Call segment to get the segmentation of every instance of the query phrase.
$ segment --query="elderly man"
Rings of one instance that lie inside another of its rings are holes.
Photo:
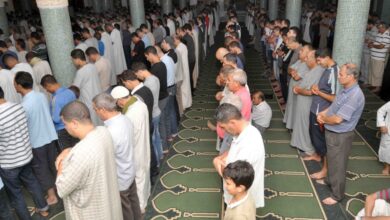
[[[228,73],[226,84],[226,85],[231,92],[240,97],[240,98],[242,102],[242,107],[241,112],[242,116],[245,120],[250,121],[251,115],[252,104],[251,100],[251,96],[247,87],[246,86],[247,82],[247,78],[246,74],[243,70],[239,69],[236,69]]]
[[[359,76],[359,72],[356,65],[351,63],[346,63],[340,70],[338,78],[341,85],[343,85],[344,89],[340,91],[330,106],[330,107],[318,114],[317,118],[318,124],[325,124],[325,136],[327,149],[328,169],[328,177],[327,181],[331,188],[331,196],[321,201],[325,204],[330,205],[335,204],[343,199],[344,195],[346,178],[346,172],[348,161],[348,157],[351,149],[354,136],[354,130],[358,122],[363,110],[365,102],[365,97],[357,82]],[[324,184],[324,180],[319,180],[316,182]]]
[[[114,145],[115,158],[117,167],[117,176],[122,206],[123,218],[124,219],[134,220],[141,219],[141,215],[138,196],[137,195],[137,189],[135,179],[135,172],[133,139],[133,127],[131,121],[124,115],[123,115],[117,110],[116,101],[113,97],[106,93],[102,93],[94,97],[93,101],[94,109],[107,128],[111,135]]]
[[[117,167],[115,163],[115,150],[110,132],[104,127],[95,127],[91,119],[88,107],[80,101],[75,101],[66,105],[61,112],[61,116],[67,131],[74,137],[80,139],[80,142],[73,147],[65,150],[59,155],[56,161],[57,173],[57,178],[56,183],[58,194],[63,199],[65,211],[66,219],[94,219],[99,220],[116,219],[121,220],[123,219],[121,207],[117,177]]]
[[[256,127],[260,132],[263,137],[266,130],[269,126],[272,118],[272,110],[268,103],[266,102],[264,93],[261,91],[255,91],[252,95],[252,100],[253,104],[252,111],[252,125]]]
[[[255,200],[256,209],[264,206],[264,175],[265,153],[263,141],[259,131],[254,127],[247,120],[242,117],[240,112],[234,105],[225,103],[217,108],[215,117],[219,126],[223,128],[225,131],[234,136],[233,140],[231,144],[230,150],[215,158],[213,162],[218,173],[222,176],[223,170],[227,164],[234,162],[238,160],[243,160],[249,162],[253,167],[255,172],[255,176],[253,184],[249,191]],[[229,204],[232,198],[225,188],[224,190],[224,199],[226,204]]]
[[[117,86],[111,91],[111,95],[116,101],[119,107],[122,108],[122,113],[126,115],[129,118],[133,125],[134,131],[134,155],[138,155],[134,159],[136,169],[135,178],[136,183],[137,187],[137,192],[140,203],[141,212],[144,213],[148,199],[150,195],[151,186],[150,179],[150,160],[151,156],[150,147],[149,130],[148,111],[146,105],[135,97],[130,95],[130,93],[128,89],[122,86]]]

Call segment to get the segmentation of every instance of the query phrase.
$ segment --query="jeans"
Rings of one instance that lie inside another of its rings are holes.
[[[1,189],[0,190],[0,220],[12,220],[14,219],[10,210],[10,208],[8,202],[6,198],[5,189],[3,188]]]
[[[166,108],[168,112],[169,121],[166,122],[168,122],[166,125],[168,131],[168,135],[172,135],[178,133],[177,115],[175,103],[176,97],[176,85],[172,86],[167,89],[169,94],[168,98],[168,102]]]
[[[166,110],[168,110],[167,105],[169,98],[170,97],[167,97],[159,101],[159,105],[161,112],[161,116],[159,124],[160,133],[162,148],[166,150],[168,149],[168,144],[167,140],[168,136],[168,129],[167,125],[169,121],[169,112]]]
[[[49,207],[46,201],[41,187],[38,181],[34,175],[30,163],[21,167],[10,169],[4,169],[0,168],[0,175],[7,189],[8,194],[11,202],[11,206],[14,208],[16,213],[20,220],[30,220],[31,218],[30,214],[27,208],[22,191],[23,186],[25,186],[32,196],[34,202],[37,208],[41,211],[48,211]]]
[[[155,154],[157,158],[157,164],[159,167],[160,161],[161,157],[162,159],[163,154],[161,142],[160,132],[159,129],[160,129],[159,126],[160,118],[161,114],[152,118],[153,127],[153,131],[152,140],[155,153]]]

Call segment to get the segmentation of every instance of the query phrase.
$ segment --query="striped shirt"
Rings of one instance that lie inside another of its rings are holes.
[[[385,200],[389,202],[390,200],[390,188],[386,188],[388,189],[384,189],[376,192],[377,197],[378,199],[382,199]]]
[[[375,37],[373,42],[375,46],[376,45],[384,45],[384,48],[380,49],[375,48],[371,48],[371,58],[376,60],[383,61],[385,60],[387,54],[390,47],[390,32],[388,31],[386,31],[382,34],[378,32]]]
[[[7,102],[0,105],[0,167],[4,169],[10,169],[20,167],[30,162],[32,158],[32,148],[30,143],[27,123],[27,119],[26,114],[22,106],[14,103]]]

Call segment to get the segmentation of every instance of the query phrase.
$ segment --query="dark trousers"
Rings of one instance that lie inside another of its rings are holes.
[[[1,190],[0,188],[0,220],[12,220],[14,219],[10,210],[10,208],[7,200],[7,196],[3,187]]]
[[[322,157],[326,155],[327,151],[326,144],[325,135],[325,131],[321,129],[318,123],[317,122],[317,115],[311,112],[310,113],[309,132],[311,141],[316,151],[316,153]]]
[[[137,189],[135,179],[128,189],[124,191],[120,191],[121,205],[122,205],[123,219],[126,220],[137,220],[141,219],[141,213],[139,199],[137,193]]]
[[[45,191],[55,186],[55,180],[57,172],[56,171],[55,166],[55,162],[57,155],[57,151],[55,141],[38,148],[33,148],[32,152],[33,152],[32,168],[36,177],[41,185],[42,189]]]
[[[67,129],[62,129],[57,131],[58,138],[59,152],[60,152],[65,149],[70,147],[74,147],[79,141],[78,139],[71,136],[66,130]]]
[[[30,163],[21,167],[10,169],[4,169],[0,168],[0,175],[3,181],[8,193],[11,202],[11,206],[14,208],[16,213],[20,220],[30,220],[31,217],[29,212],[22,192],[22,188],[25,187],[29,192],[32,196],[32,198],[37,208],[42,211],[48,211],[49,207],[45,199],[43,194],[42,189],[37,179],[34,175]]]
[[[167,89],[169,94],[168,98],[168,102],[166,107],[169,115],[169,120],[167,125],[166,125],[168,132],[168,136],[171,135],[178,133],[177,113],[176,110],[177,109],[175,105],[176,95],[176,85],[173,85]]]
[[[288,77],[287,72],[285,72],[281,69],[279,81],[280,81],[281,90],[282,94],[283,97],[285,102],[287,102],[288,96]]]
[[[194,89],[193,74],[194,69],[195,67],[196,61],[193,61],[189,62],[189,64],[190,77],[191,91],[192,95],[193,95]]]
[[[131,67],[131,46],[129,45],[123,45],[123,47],[126,63],[127,69],[130,69]]]
[[[161,111],[161,115],[159,123],[159,128],[162,146],[164,150],[167,150],[168,148],[168,144],[167,140],[169,133],[168,135],[169,130],[168,132],[169,127],[167,127],[168,123],[170,122],[169,119],[169,114],[167,106],[169,99],[169,97],[167,97],[159,101],[159,104],[158,104]]]
[[[328,178],[327,183],[330,185],[332,194],[331,195],[332,198],[338,201],[342,200],[344,196],[346,179],[346,171],[347,167],[348,159],[351,149],[354,136],[354,132],[353,131],[342,133],[337,133],[327,130],[325,132],[326,143],[327,149],[328,171]]]

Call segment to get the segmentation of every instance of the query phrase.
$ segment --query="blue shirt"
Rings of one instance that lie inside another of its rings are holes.
[[[62,121],[60,115],[62,108],[69,103],[77,99],[74,93],[70,90],[66,88],[62,87],[61,87],[54,93],[53,94],[52,99],[50,105],[50,109],[51,115],[55,128],[57,131],[61,130],[65,128],[65,126]]]
[[[331,131],[338,133],[342,133],[352,131],[354,130],[359,120],[363,110],[365,103],[365,98],[362,91],[357,83],[349,88],[343,90],[337,95],[335,99],[330,106],[328,110],[327,115],[328,116],[336,115],[342,118],[344,120],[340,124],[332,125],[325,124],[325,128]]]
[[[173,86],[175,83],[175,65],[173,59],[167,54],[165,54],[165,55],[161,57],[161,61],[165,64],[167,71],[167,87]]]
[[[237,55],[237,68],[244,70],[244,66],[243,63],[239,57]]]
[[[6,67],[4,63],[3,64],[3,59],[4,55],[9,54],[13,56],[17,59],[18,59],[17,54],[14,52],[9,50],[7,51],[0,56],[0,66],[4,69],[6,69]]]
[[[331,67],[326,69],[323,73],[320,79],[318,84],[319,90],[327,94],[331,94],[334,95],[336,94],[337,84],[337,78],[339,70],[337,64],[336,64]],[[323,98],[317,95],[314,95],[312,101],[310,112],[316,114],[324,110],[330,106],[331,102],[330,102]]]
[[[29,132],[32,148],[38,148],[50,143],[53,141],[58,139],[57,134],[55,130],[53,122],[52,122],[49,108],[49,104],[44,94],[36,91],[31,91],[24,96],[21,104],[26,112]]]
[[[0,191],[2,189],[4,185],[1,178],[0,179]]]
[[[145,47],[145,48],[152,45],[151,44],[149,37],[145,34],[142,38],[143,43],[144,41]]]
[[[100,56],[104,56],[105,48],[104,44],[100,39],[98,42],[98,48]]]

